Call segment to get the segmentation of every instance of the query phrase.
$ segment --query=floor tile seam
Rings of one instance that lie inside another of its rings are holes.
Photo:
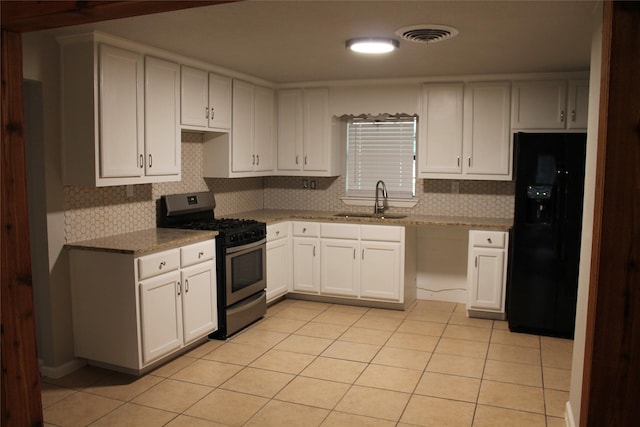
[[[346,395],[352,386],[351,384],[349,387],[336,402],[330,409],[325,407],[312,405],[312,404],[296,402],[283,399],[278,397],[279,393],[272,397],[271,400],[281,402],[299,405],[311,408],[318,409],[326,410],[330,412],[334,410]]]
[[[148,391],[155,386],[159,384],[165,380],[163,377],[158,383],[152,385],[144,390],[125,400],[109,396],[92,391],[88,390],[83,390],[78,392],[82,393],[100,397],[118,401],[125,402],[131,402],[138,397]],[[94,387],[96,386],[91,386]]]
[[[369,386],[359,385],[354,382],[349,388],[338,402],[335,407],[337,407],[352,389],[356,387],[385,391],[407,395],[408,397],[403,409],[399,416],[396,420],[392,420],[387,418],[372,417],[367,415],[363,415],[359,413],[348,412],[344,411],[339,411],[331,410],[333,411],[347,414],[351,415],[362,416],[379,420],[395,422],[396,424],[400,422],[402,415],[411,399],[412,394],[410,393],[393,390],[388,389]]]
[[[543,386],[542,391],[542,402],[544,414],[546,416],[548,412],[546,395],[544,385],[544,362],[542,340],[541,336],[537,337],[539,347],[540,355],[540,366],[542,386]],[[546,417],[545,422],[546,424]]]
[[[70,394],[59,399],[46,406],[43,405],[43,409],[51,406],[64,399],[73,395],[74,394],[83,392],[81,390],[73,389],[72,388],[60,387],[71,392]],[[43,391],[41,388],[41,393],[40,391],[41,396],[47,393],[50,393],[47,391]]]
[[[534,386],[523,384],[513,383],[509,382],[492,380],[483,378],[481,378],[481,382],[480,389],[482,389],[482,385],[485,383],[491,383],[505,385],[513,385],[521,387],[527,387],[525,388],[535,389],[539,390],[542,394],[543,404],[544,402],[544,387],[538,386]]]
[[[287,375],[291,375],[291,378],[276,392],[274,396],[268,397],[247,392],[244,392],[236,390],[229,389],[222,387],[228,382],[232,380],[233,376],[219,386],[217,388],[221,390],[242,394],[258,397],[264,398],[270,400],[272,399],[292,382],[300,375],[298,374],[293,374],[274,371],[269,370],[261,368],[251,368],[254,369],[258,369],[263,371],[272,372],[276,372]],[[243,371],[239,371],[234,377],[240,373]],[[245,369],[251,367],[247,366]]]
[[[452,356],[465,357],[475,359],[487,360],[487,358],[486,356],[482,357],[466,355],[457,354],[453,353],[448,353],[445,351],[437,351],[437,348],[435,348],[433,353],[436,354],[436,353],[440,355],[447,355]]]
[[[452,319],[453,315],[452,315],[448,321],[447,324],[452,326],[467,327],[484,330],[493,330],[493,323],[489,326],[477,326],[473,324],[467,324],[455,323],[455,319]],[[465,316],[466,319],[487,320],[487,319],[470,318],[466,317]]]
[[[131,402],[121,401],[119,401],[121,404],[95,419],[91,420],[87,425],[91,425],[108,416],[127,404],[135,404]],[[178,414],[171,411],[169,411],[163,410],[166,412],[173,413],[177,416]],[[145,406],[143,405],[137,405],[140,406]],[[154,409],[159,409],[157,408],[151,408]]]
[[[156,384],[149,389],[146,391],[148,391],[152,388],[158,386],[164,382],[168,381],[172,381],[179,382],[185,384],[194,385],[204,387],[211,388],[212,390],[218,388],[220,384],[213,386],[214,385],[205,384],[178,378],[169,377],[162,379],[164,380]]]
[[[494,405],[485,403],[479,403],[479,402],[475,405],[478,407],[483,406],[481,407],[486,407],[504,409],[512,411],[520,412],[524,412],[530,414],[537,415],[545,417],[545,422],[546,424],[546,420],[547,414],[533,411],[524,409],[518,409],[510,407]]]
[[[405,366],[387,365],[372,360],[368,365],[370,366],[371,365],[385,367],[401,369],[412,371],[420,372],[421,374],[425,372],[425,368],[421,369],[410,368]],[[425,367],[426,369],[426,364]]]

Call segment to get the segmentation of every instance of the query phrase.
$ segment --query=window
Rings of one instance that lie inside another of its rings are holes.
[[[377,180],[383,180],[387,188],[389,198],[404,199],[414,198],[415,192],[415,157],[417,117],[413,116],[385,116],[372,117],[349,117],[347,124],[347,197],[374,197]]]

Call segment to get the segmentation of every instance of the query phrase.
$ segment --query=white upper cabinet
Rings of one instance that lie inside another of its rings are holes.
[[[258,86],[239,80],[233,80],[232,103],[232,124],[230,134],[205,134],[203,152],[203,176],[208,177],[246,177],[271,175],[274,168],[275,144],[275,96],[272,89]]]
[[[418,176],[422,178],[428,178],[435,174],[453,174],[457,176],[462,172],[462,149],[463,103],[463,83],[452,83],[448,84],[427,84],[422,87],[422,112],[419,119],[418,152]]]
[[[569,80],[567,107],[568,114],[567,129],[586,129],[588,120],[589,88],[589,80]]]
[[[471,83],[466,85],[464,99],[463,143],[464,151],[463,174],[466,179],[511,180],[511,165],[512,161],[511,150],[510,123],[510,82],[483,82],[481,83]]]
[[[510,86],[509,82],[478,82],[468,84],[450,83],[424,84],[422,90],[422,109],[418,139],[418,174],[419,178],[451,179],[511,180],[511,148],[509,128]]]
[[[98,98],[99,122],[99,136],[100,178],[115,178],[142,177],[144,161],[143,156],[144,132],[143,121],[144,103],[143,72],[144,68],[143,55],[123,49],[101,44],[99,48],[99,94]]]
[[[229,132],[231,125],[231,104],[232,82],[230,78],[185,66],[181,66],[181,99],[182,113],[180,123],[184,129]]]
[[[254,150],[256,158],[254,166],[254,170],[267,172],[273,171],[274,167],[275,147],[275,96],[273,90],[262,87],[255,87],[254,94]]]
[[[164,60],[151,57],[145,57],[145,147],[146,158],[145,167],[145,175],[150,176],[180,175],[181,169],[181,153],[179,120],[180,114],[179,96],[180,90],[180,69],[178,64]]]
[[[93,186],[105,186],[135,184],[180,180],[179,95],[178,65],[169,61],[145,56],[133,46],[126,45],[120,46],[104,43],[95,33],[58,38],[61,48],[63,178],[66,185]]]
[[[588,100],[588,81],[570,81],[560,80],[522,81],[514,82],[512,104],[512,129],[586,129]]]
[[[232,132],[231,136],[232,142],[232,172],[249,172],[253,171],[256,164],[256,156],[254,148],[254,86],[245,82],[234,80],[233,85],[232,118]]]
[[[278,92],[277,129],[277,175],[335,176],[340,174],[340,135],[333,135],[341,130],[337,123],[333,126],[329,111],[329,93],[327,88],[315,88],[311,89],[286,89]]]

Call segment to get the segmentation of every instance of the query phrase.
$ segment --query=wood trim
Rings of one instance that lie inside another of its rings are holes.
[[[26,1],[2,0],[0,4],[1,10],[1,24],[3,29],[18,32],[32,31],[83,24],[114,19],[151,14],[188,8],[198,7],[233,2],[238,0],[211,1],[207,0],[186,0],[182,1],[170,0],[143,0],[109,1],[98,0],[86,1]]]
[[[35,340],[35,319],[33,305],[26,180],[24,120],[22,86],[22,57],[21,34],[2,29],[1,73],[2,83],[1,106],[2,111],[0,184],[1,188],[1,218],[2,232],[1,257],[2,385],[2,425],[28,426],[42,424],[41,387]]]
[[[636,408],[640,394],[640,78],[640,7],[637,2],[604,2],[603,24],[601,93],[597,161],[592,260],[587,318],[580,426],[637,426]]]

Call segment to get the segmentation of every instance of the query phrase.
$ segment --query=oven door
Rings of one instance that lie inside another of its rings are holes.
[[[225,279],[226,305],[228,307],[252,295],[265,290],[266,286],[266,238],[257,242],[226,249],[225,262]]]

